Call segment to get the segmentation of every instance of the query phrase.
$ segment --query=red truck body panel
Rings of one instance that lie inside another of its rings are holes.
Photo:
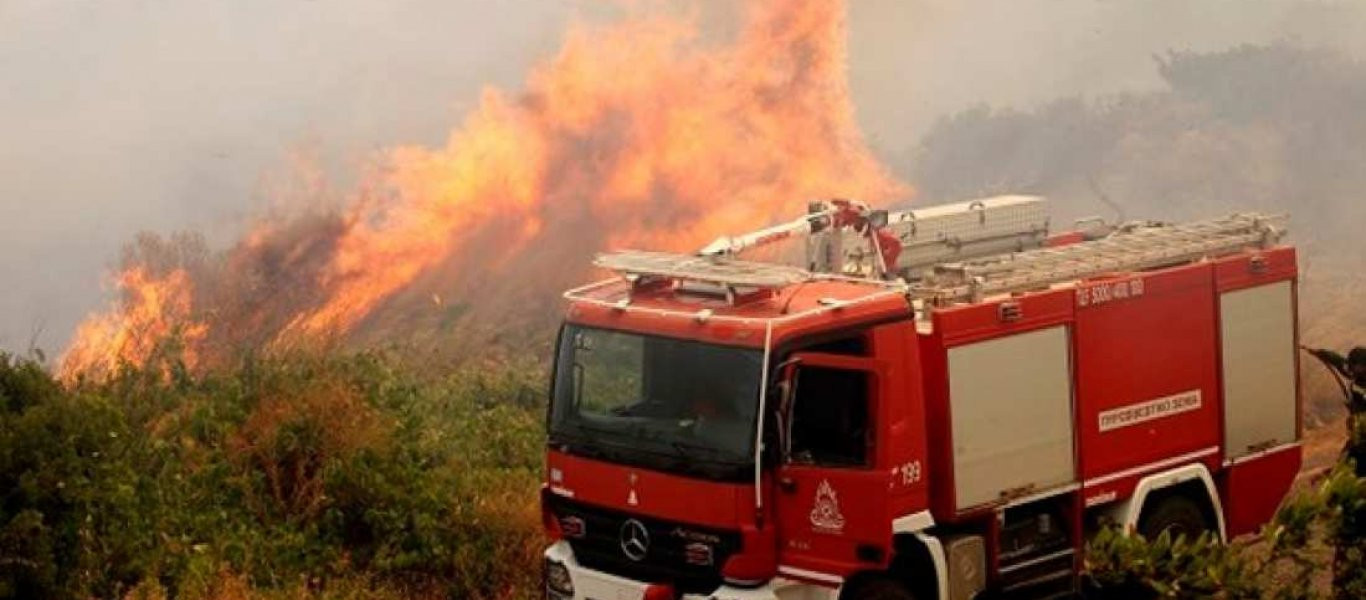
[[[1084,482],[1172,458],[1207,451],[1212,457],[1220,443],[1219,362],[1217,348],[1217,313],[1210,265],[1196,265],[1141,277],[1121,278],[1086,285],[1078,290],[1078,306],[1074,332],[1081,475]],[[1103,431],[1102,415],[1113,415],[1129,406],[1138,406],[1156,399],[1177,397],[1199,400],[1198,407],[1161,418]],[[1127,297],[1082,307],[1081,296],[1104,289],[1143,290]]]
[[[599,506],[615,508],[646,516],[675,519],[685,515],[691,523],[718,528],[731,528],[741,523],[754,523],[753,485],[711,482],[643,469],[625,467],[577,457],[552,450],[547,457],[547,469],[550,474],[552,492],[579,501]]]
[[[957,516],[953,477],[953,440],[945,424],[952,422],[948,386],[948,349],[1061,325],[1068,326],[1072,339],[1079,481],[1092,505],[1126,499],[1141,476],[1178,463],[1202,462],[1216,475],[1224,469],[1221,458],[1222,399],[1217,294],[1296,278],[1294,248],[1280,248],[1262,253],[1176,267],[1167,270],[1081,281],[1078,286],[934,311],[934,333],[921,338],[922,362],[932,443],[930,454],[935,483],[932,493],[936,519],[953,521]],[[1114,427],[1102,433],[1101,414],[1159,399],[1177,397],[1188,401],[1197,392],[1200,406],[1130,426]],[[1275,457],[1280,467],[1263,494],[1274,511],[1299,466],[1287,466],[1285,457]],[[1003,323],[1000,318],[1002,304],[1017,305],[1020,319]],[[1256,514],[1263,523],[1271,517],[1265,508]],[[1265,267],[1253,268],[1254,260]]]
[[[772,295],[737,304],[660,289],[636,289],[621,280],[578,289],[568,309],[568,321],[582,325],[769,350],[776,365],[813,335],[847,330],[867,337],[868,356],[810,355],[808,362],[870,373],[875,452],[867,468],[845,469],[792,464],[766,466],[758,484],[722,484],[549,452],[547,489],[567,499],[629,513],[744,532],[749,543],[774,543],[778,572],[789,578],[832,587],[861,571],[886,567],[891,559],[896,522],[927,512],[936,526],[984,532],[992,573],[1000,555],[998,515],[1023,501],[1021,495],[1004,495],[997,501],[962,508],[956,495],[951,360],[954,350],[1032,332],[1064,329],[1069,347],[1074,480],[1057,488],[1025,490],[1030,499],[1057,493],[1068,507],[1073,546],[1082,547],[1082,515],[1126,501],[1144,478],[1179,466],[1204,465],[1213,480],[1229,537],[1251,532],[1271,518],[1300,468],[1299,421],[1294,442],[1227,461],[1224,436],[1224,366],[1220,298],[1231,292],[1298,280],[1295,249],[1279,247],[1146,271],[1091,278],[1042,290],[948,307],[913,307],[902,292],[853,281],[820,280],[775,290]],[[817,503],[829,501],[834,492],[840,507],[838,532],[821,525]]]
[[[1264,456],[1230,465],[1221,474],[1220,486],[1229,536],[1233,537],[1256,532],[1261,525],[1271,520],[1280,506],[1285,493],[1289,489],[1301,468],[1302,457],[1298,447],[1280,449]]]

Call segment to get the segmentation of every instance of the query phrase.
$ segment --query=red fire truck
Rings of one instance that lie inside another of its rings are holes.
[[[548,598],[587,600],[893,598],[1055,597],[1077,589],[1086,537],[1107,523],[1146,534],[1212,532],[1226,539],[1253,531],[1272,517],[1300,467],[1296,251],[1281,243],[1284,217],[1248,213],[1184,224],[1139,223],[1116,227],[1092,223],[1071,234],[1050,235],[1042,198],[1002,197],[888,214],[847,200],[817,203],[798,221],[738,238],[724,238],[696,255],[620,251],[599,256],[596,264],[621,276],[567,292],[567,316],[559,338],[548,419],[548,460],[542,499],[546,529],[555,541],[545,553],[544,578]],[[738,252],[781,239],[804,241],[801,265],[740,260]]]

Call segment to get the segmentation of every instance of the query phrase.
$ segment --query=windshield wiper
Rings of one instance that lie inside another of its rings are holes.
[[[587,424],[581,421],[576,420],[572,422],[572,426],[579,430],[598,434],[615,435],[619,435],[622,433],[620,430],[594,425]]]
[[[624,451],[631,451],[632,447],[618,443],[604,441],[602,434],[617,435],[619,431],[603,427],[587,425],[580,423],[574,423],[570,426],[579,431],[565,431],[565,428],[557,428],[551,431],[549,435],[565,440],[564,446],[573,453],[593,457],[603,458],[620,457]],[[596,438],[588,432],[599,434]]]
[[[640,439],[646,439],[656,442],[664,442],[669,444],[679,458],[692,459],[694,453],[706,453],[712,461],[736,464],[743,462],[734,459],[733,453],[715,447],[686,441],[672,437],[661,431],[654,431],[642,425],[635,428],[635,432]],[[722,457],[730,460],[721,460],[717,457]]]
[[[740,464],[744,462],[742,459],[737,459],[732,452],[710,446],[682,441],[676,440],[670,440],[670,444],[680,456],[688,457],[689,453],[700,452],[708,454],[713,460],[733,464]]]

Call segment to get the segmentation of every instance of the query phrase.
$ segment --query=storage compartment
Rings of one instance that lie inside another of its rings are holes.
[[[1285,281],[1268,285],[1225,293],[1220,299],[1224,382],[1224,420],[1225,458],[1233,459],[1295,441],[1297,437],[1297,413],[1295,316],[1292,283]]]
[[[1075,481],[1072,392],[1068,329],[1062,326],[953,348],[948,352],[956,507],[961,510],[1009,498],[1015,495],[1064,485]]]
[[[1070,548],[1071,538],[1066,528],[1067,520],[1062,502],[1071,502],[1071,496],[1063,495],[1052,499],[1010,509],[1004,511],[1000,529],[999,559],[1002,568]]]

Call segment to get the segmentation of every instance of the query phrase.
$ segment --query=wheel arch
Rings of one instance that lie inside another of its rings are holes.
[[[869,581],[887,578],[898,580],[912,592],[917,600],[947,600],[947,563],[942,545],[938,539],[923,532],[896,533],[893,538],[893,554],[890,566],[887,570],[866,571],[858,573],[846,579],[841,587],[838,599],[851,600],[860,588]]]
[[[894,538],[894,554],[892,564],[889,571],[908,585],[919,600],[948,600],[948,567],[943,544],[935,537],[921,531],[896,534]]]
[[[1146,476],[1138,482],[1133,493],[1127,500],[1116,503],[1102,511],[1124,531],[1132,532],[1136,530],[1144,513],[1151,500],[1160,499],[1164,493],[1179,493],[1187,491],[1197,496],[1192,499],[1203,503],[1211,513],[1221,542],[1227,542],[1226,525],[1220,495],[1208,467],[1202,463],[1194,463]]]

